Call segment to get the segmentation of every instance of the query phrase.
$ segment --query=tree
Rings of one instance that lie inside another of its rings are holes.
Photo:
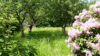
[[[22,37],[24,37],[24,24],[23,26],[24,21],[27,17],[27,12],[28,14],[27,9],[27,4],[26,0],[12,0],[11,6],[12,12],[12,16],[13,14],[15,18],[19,21],[21,33]]]
[[[37,20],[35,17],[36,11],[36,10],[38,7],[39,2],[38,1],[40,0],[26,0],[27,4],[26,8],[27,6],[28,9],[27,10],[29,18],[28,19],[29,28],[29,32],[33,31],[32,30],[33,25],[34,25]]]
[[[42,3],[42,1],[40,0],[28,0],[27,3],[28,3],[27,7],[30,8],[28,10],[29,18],[30,16],[29,21],[29,32],[31,32],[33,24],[35,27],[36,22],[40,20],[41,19],[45,18],[45,14],[44,9]]]
[[[9,2],[10,6],[9,4],[9,8],[11,13],[8,13],[14,16],[14,19],[15,17],[18,21],[20,25],[20,28],[22,37],[24,37],[24,25],[23,25],[25,20],[28,19],[29,19],[29,32],[31,32],[33,24],[35,24],[38,19],[40,19],[41,14],[40,15],[37,13],[41,13],[39,11],[41,11],[39,7],[40,7],[40,3],[39,5],[40,1],[39,3],[40,0],[8,0],[7,2],[6,0],[7,3],[6,4]],[[8,12],[9,12],[9,10],[5,10]],[[5,2],[5,1],[2,1],[4,2]]]
[[[58,26],[62,27],[62,31],[65,36],[66,34],[66,30],[65,29],[67,24],[69,24],[73,22],[74,21],[73,17],[74,19],[74,15],[75,15],[81,11],[85,6],[86,9],[89,5],[88,2],[83,1],[79,0],[50,0],[48,1],[44,0],[45,2],[44,1],[44,6],[45,10],[48,15],[48,16],[50,19],[50,20],[54,21],[57,25],[58,23]]]

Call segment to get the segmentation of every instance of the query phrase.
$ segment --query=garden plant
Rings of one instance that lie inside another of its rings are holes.
[[[78,14],[80,15],[75,16],[75,20],[73,24],[73,29],[72,29],[68,31],[68,35],[69,37],[67,41],[66,39],[67,45],[68,43],[68,48],[70,48],[72,53],[74,54],[72,55],[79,56],[100,56],[100,4],[93,4],[95,5],[91,5],[89,8],[89,10],[83,9],[84,10],[80,13]],[[70,56],[70,54],[68,55]]]

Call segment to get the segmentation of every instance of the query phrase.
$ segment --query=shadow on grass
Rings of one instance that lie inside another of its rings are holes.
[[[25,34],[26,38],[31,39],[31,38],[38,39],[47,38],[54,39],[58,39],[65,38],[67,37],[67,33],[66,36],[66,37],[62,34],[62,31],[58,30],[50,31],[43,30],[39,31],[33,31],[30,33]]]
[[[33,29],[31,33],[28,33],[28,30],[26,28],[25,33],[25,37],[21,37],[21,33],[20,32],[15,35],[16,39],[17,39],[22,42],[25,42],[23,41],[27,42],[28,41],[33,43],[34,42],[35,43],[36,41],[36,43],[40,42],[41,43],[43,41],[47,41],[47,43],[50,42],[51,43],[55,41],[58,41],[63,40],[63,41],[68,38],[67,32],[66,34],[66,38],[63,34],[61,28],[35,28],[37,29]],[[68,30],[69,29],[66,29],[66,33]]]

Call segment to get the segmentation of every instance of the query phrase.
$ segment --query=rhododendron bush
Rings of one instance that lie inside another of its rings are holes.
[[[68,36],[69,36],[68,40],[66,40],[67,44],[68,44],[68,48],[70,48],[72,53],[74,54],[72,55],[81,56],[100,56],[100,4],[94,4],[96,5],[91,5],[89,9],[90,10],[82,9],[84,10],[80,13],[78,14],[80,15],[75,16],[75,20],[73,24],[73,29],[69,30],[68,32]]]

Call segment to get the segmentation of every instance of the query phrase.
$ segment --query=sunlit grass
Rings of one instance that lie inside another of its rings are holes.
[[[28,33],[28,29],[25,30],[25,37],[23,38],[21,38],[20,32],[15,35],[16,39],[20,40],[23,45],[28,46],[28,45],[35,46],[36,50],[37,48],[38,56],[67,56],[67,54],[72,53],[69,51],[71,50],[67,48],[67,44],[65,43],[65,39],[67,39],[67,35],[66,37],[64,36],[63,35],[61,30],[63,29],[59,28],[47,27],[45,28],[34,28],[32,29],[32,33]],[[66,29],[66,33],[67,31],[68,30],[72,28],[68,27]]]

